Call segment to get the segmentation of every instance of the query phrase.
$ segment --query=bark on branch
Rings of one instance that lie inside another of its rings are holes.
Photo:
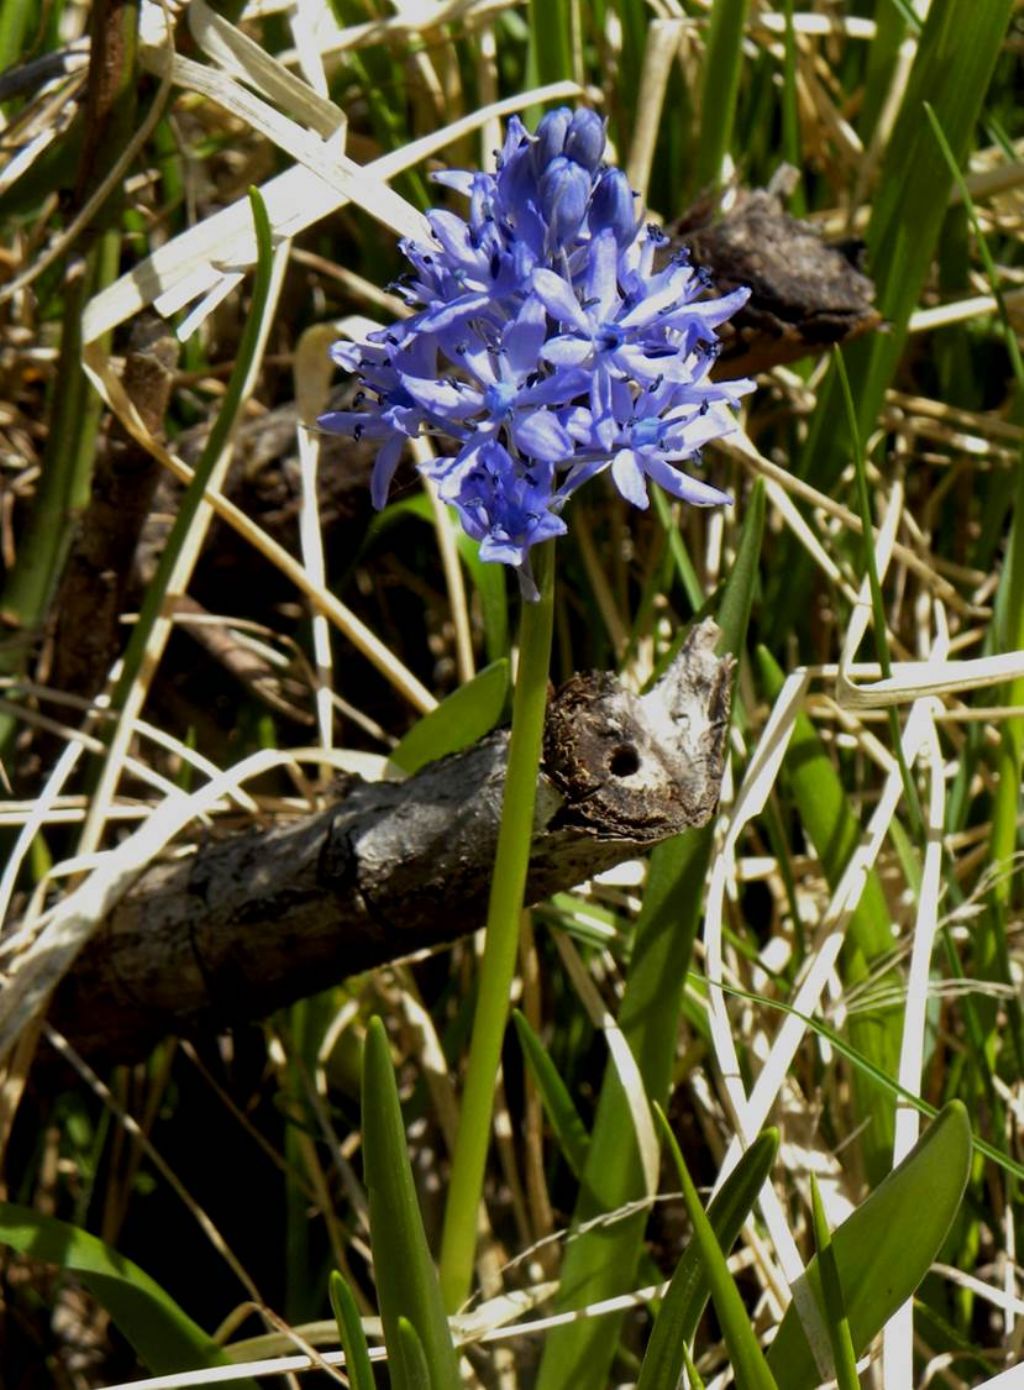
[[[150,869],[87,944],[52,999],[50,1019],[76,1048],[95,1059],[127,1061],[143,1056],[161,1036],[249,1021],[356,973],[476,930],[485,914],[507,753],[507,732],[499,731],[463,753],[438,761],[402,783],[357,783],[339,805],[287,824],[199,846],[190,858]],[[531,903],[573,886],[663,839],[710,820],[719,799],[733,660],[715,657],[716,627],[708,620],[697,627],[659,684],[647,696],[634,696],[609,675],[576,676],[554,697],[548,712],[528,894]]]

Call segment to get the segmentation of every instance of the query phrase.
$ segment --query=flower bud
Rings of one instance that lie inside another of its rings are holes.
[[[589,216],[590,229],[593,236],[610,227],[620,248],[628,246],[634,239],[637,227],[634,196],[625,175],[620,169],[612,168],[605,171],[598,183],[592,198]]]
[[[577,111],[572,117],[564,140],[564,154],[591,172],[595,171],[600,163],[606,142],[604,122],[595,112],[585,109]]]
[[[548,226],[549,244],[553,249],[559,248],[576,235],[586,213],[591,186],[590,176],[581,166],[560,155],[549,164],[540,179],[539,187],[541,210]]]
[[[564,153],[565,140],[573,120],[572,112],[566,107],[561,107],[544,115],[537,128],[535,143],[532,150],[536,172],[540,176],[551,161]]]

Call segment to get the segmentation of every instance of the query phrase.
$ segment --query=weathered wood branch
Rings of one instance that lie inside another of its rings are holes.
[[[266,830],[256,830],[197,847],[191,857],[151,868],[86,945],[52,999],[50,1019],[77,1049],[95,1058],[124,1061],[142,1057],[160,1037],[247,1021],[359,972],[475,930],[484,918],[501,803],[508,734],[501,730],[462,753],[437,761],[403,783],[357,783],[336,807]],[[633,695],[610,675],[575,676],[554,698],[548,712],[528,894],[531,903],[579,883],[663,839],[710,820],[719,798],[733,661],[714,655],[717,628],[707,621],[696,628],[661,681],[644,697]]]

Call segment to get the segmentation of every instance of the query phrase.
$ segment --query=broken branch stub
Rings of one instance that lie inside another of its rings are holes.
[[[253,1019],[352,975],[472,932],[484,919],[500,813],[508,738],[504,729],[400,783],[356,783],[337,807],[278,826],[199,845],[190,858],[150,868],[89,941],[53,997],[50,1019],[79,1052],[113,1062],[139,1058],[164,1034],[206,1031]],[[606,673],[575,676],[552,700],[548,713],[527,898],[532,903],[580,883],[664,839],[710,819],[717,805],[722,775],[733,660],[714,655],[719,630],[708,620],[696,627],[657,687],[636,697]]]

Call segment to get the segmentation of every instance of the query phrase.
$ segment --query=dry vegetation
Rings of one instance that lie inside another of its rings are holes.
[[[814,1173],[834,1228],[913,1144],[922,1120],[892,1089],[935,1106],[962,1097],[981,1143],[962,1210],[916,1308],[875,1345],[874,1384],[979,1386],[1015,1362],[1024,1339],[1019,1195],[1024,1125],[1020,842],[1024,699],[1024,383],[1016,341],[1024,312],[1019,5],[932,0],[946,27],[929,49],[899,4],[750,4],[738,44],[709,24],[705,0],[518,5],[499,0],[404,3],[251,0],[243,8],[113,0],[23,0],[0,17],[0,702],[0,920],[0,1143],[6,1199],[90,1231],[141,1266],[237,1360],[337,1350],[326,1275],[340,1267],[369,1317],[374,1308],[360,1152],[358,1052],[372,1013],[388,1022],[428,1237],[438,1235],[476,968],[471,940],[342,980],[258,1023],[167,1039],[140,1063],[94,1069],[45,1019],[46,999],[114,908],[153,866],[202,853],[209,840],[271,829],[332,805],[354,774],[375,781],[413,722],[508,651],[518,600],[477,560],[410,468],[394,505],[374,520],[365,493],[371,454],[308,428],[336,390],[326,346],[395,313],[396,237],[420,235],[432,168],[488,163],[504,116],[559,101],[604,109],[618,157],[658,220],[673,227],[701,194],[727,215],[740,186],[763,187],[789,161],[789,206],[831,241],[862,237],[883,324],[844,348],[860,442],[852,438],[837,362],[806,344],[763,365],[739,432],[709,455],[709,473],[737,499],[731,510],[627,509],[600,481],[576,502],[560,557],[554,677],[612,668],[639,691],[696,612],[717,609],[762,482],[766,512],[719,817],[702,858],[673,840],[654,853],[661,886],[646,896],[649,860],[636,857],[538,905],[524,924],[515,997],[592,1130],[608,1049],[634,1048],[639,1086],[666,1104],[696,1180],[709,1188],[768,1122],[781,1128],[781,1159],[731,1258],[756,1329],[768,1334],[810,1252],[809,1176]],[[511,1032],[496,1115],[477,1303],[459,1323],[474,1384],[534,1385],[578,1185]],[[6,1250],[0,1380],[14,1388],[109,1386],[143,1372],[88,1277]],[[667,1167],[653,1195],[625,1127],[619,1203],[651,1215],[638,1265],[643,1219],[622,1222],[622,1278],[598,1286],[594,1386],[635,1380],[653,1288],[673,1270],[683,1239]],[[253,313],[251,184],[262,188],[275,242],[265,308]],[[645,985],[634,945],[659,914],[680,941]],[[727,1365],[717,1323],[704,1319],[694,1353],[707,1384]],[[965,171],[958,187],[920,102],[929,100]]]

